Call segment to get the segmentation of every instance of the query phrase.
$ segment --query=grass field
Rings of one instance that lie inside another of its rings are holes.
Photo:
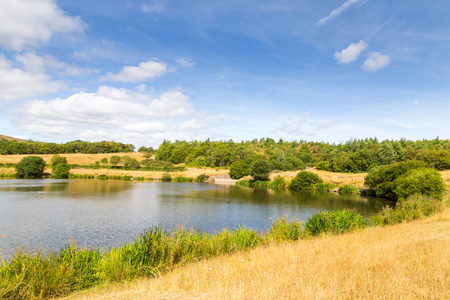
[[[106,285],[73,294],[64,299],[450,299],[450,208],[443,212],[423,220],[380,228],[373,228],[354,233],[336,236],[327,236],[296,242],[277,244],[257,248],[248,252],[233,254],[186,265],[158,278],[150,279],[146,278],[131,282]]]
[[[339,173],[323,171],[314,169],[309,170],[316,173],[323,179],[325,183],[333,183],[340,186],[346,184],[362,188],[364,185],[364,178],[368,173],[360,173],[356,174],[348,173]],[[124,156],[127,155],[140,161],[143,159],[143,153],[132,152],[128,153],[91,154],[61,154],[67,158],[69,164],[75,164],[84,165],[93,164],[105,157],[109,160],[112,155]],[[108,170],[104,169],[100,170],[86,169],[73,169],[69,172],[73,174],[81,174],[98,175],[102,174],[109,175],[134,176],[132,177],[160,178],[163,172],[147,171]],[[172,176],[196,177],[201,174],[206,174],[210,176],[218,176],[226,174],[230,171],[226,169],[200,168],[188,168],[188,170],[183,172],[173,172]],[[24,157],[30,155],[0,155],[0,163],[18,163]],[[271,179],[279,175],[283,176],[286,180],[292,180],[298,172],[288,171],[289,172],[271,173]],[[450,170],[440,171],[448,190],[450,190]],[[0,173],[14,173],[14,168],[0,168]],[[53,154],[39,155],[49,164]],[[49,174],[52,170],[46,170]]]

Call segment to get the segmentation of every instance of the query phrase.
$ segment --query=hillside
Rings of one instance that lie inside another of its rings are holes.
[[[2,135],[0,135],[0,139],[5,139],[9,141],[15,140],[16,141],[21,142],[25,142],[26,140],[16,138],[8,136]]]

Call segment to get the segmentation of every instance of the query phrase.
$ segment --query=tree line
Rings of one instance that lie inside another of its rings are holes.
[[[410,141],[405,139],[379,141],[375,138],[353,139],[341,144],[334,144],[322,142],[294,141],[285,141],[281,139],[277,142],[270,138],[263,138],[250,141],[235,142],[231,140],[227,141],[174,141],[164,141],[157,150],[155,159],[165,161],[169,161],[175,164],[184,163],[188,166],[219,167],[231,167],[248,174],[252,165],[255,161],[264,160],[270,164],[272,170],[281,170],[285,171],[303,169],[307,166],[313,166],[321,170],[336,172],[347,172],[351,173],[366,172],[375,167],[407,160],[415,160],[423,162],[426,166],[441,170],[450,169],[450,141],[437,138],[433,140]]]
[[[112,141],[92,142],[77,140],[61,144],[32,141],[18,142],[20,141],[12,140],[0,139],[0,155],[23,154],[58,154],[81,153],[91,154],[104,153],[113,153],[132,152],[136,148],[131,144],[126,144]]]

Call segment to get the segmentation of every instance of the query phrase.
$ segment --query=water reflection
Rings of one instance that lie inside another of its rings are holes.
[[[291,219],[297,218],[304,221],[314,213],[332,209],[356,209],[364,215],[379,211],[385,203],[381,198],[342,197],[338,195],[293,193],[286,191],[278,191],[231,186],[189,183],[165,183],[87,180],[16,180],[0,180],[0,235],[7,234],[7,238],[0,240],[0,247],[7,256],[12,252],[15,246],[22,245],[30,249],[38,247],[57,250],[67,244],[71,236],[82,246],[118,246],[133,239],[140,233],[152,226],[175,227],[180,224],[212,233],[226,227],[233,229],[242,225],[259,230],[267,230],[270,225],[270,218],[277,218],[286,215]]]

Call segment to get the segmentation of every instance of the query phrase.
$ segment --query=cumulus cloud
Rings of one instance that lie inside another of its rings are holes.
[[[162,76],[168,72],[167,64],[161,62],[149,60],[150,61],[142,62],[137,66],[124,66],[122,70],[117,74],[108,73],[108,74],[100,79],[107,80],[125,82],[140,82],[149,80],[158,77]]]
[[[164,6],[163,4],[158,1],[151,1],[153,2],[145,3],[141,6],[141,8],[143,12],[152,13],[152,12],[159,13],[159,14],[163,12],[165,7]]]
[[[361,53],[363,51],[367,48],[368,44],[362,40],[361,40],[357,43],[353,43],[349,45],[346,49],[343,49],[339,52],[336,51],[334,54],[334,57],[339,64],[346,64],[356,60]]]
[[[97,140],[137,141],[142,144],[159,143],[166,139],[185,139],[190,136],[195,137],[198,132],[205,131],[213,122],[195,111],[189,97],[178,90],[172,90],[162,93],[157,99],[143,92],[106,86],[101,86],[95,93],[78,93],[64,99],[58,98],[47,101],[34,100],[25,102],[18,112],[21,117],[14,120],[20,128],[41,134],[63,138]]]
[[[326,23],[332,20],[341,14],[350,7],[355,4],[361,1],[362,0],[348,0],[345,2],[340,6],[336,9],[335,9],[326,17],[320,19],[316,24],[318,26],[324,25]]]
[[[65,87],[65,83],[58,81],[52,81],[51,77],[42,71],[42,66],[37,62],[25,59],[23,61],[25,68],[25,70],[13,67],[12,62],[6,59],[4,56],[0,55],[0,101],[5,100],[15,100],[35,97],[57,91]]]
[[[0,39],[0,45],[12,50],[20,51],[29,46],[34,47],[44,43],[48,42],[55,33],[83,33],[85,25],[78,17],[73,17],[69,16],[57,6],[56,1],[52,0],[15,0],[13,1],[0,1]]]
[[[191,67],[195,65],[197,63],[195,62],[190,59],[183,57],[179,58],[174,60],[180,65],[184,67]]]
[[[368,57],[366,61],[363,63],[362,68],[368,71],[376,71],[387,66],[390,62],[391,61],[389,56],[387,55],[382,54],[378,52],[371,52]]]

